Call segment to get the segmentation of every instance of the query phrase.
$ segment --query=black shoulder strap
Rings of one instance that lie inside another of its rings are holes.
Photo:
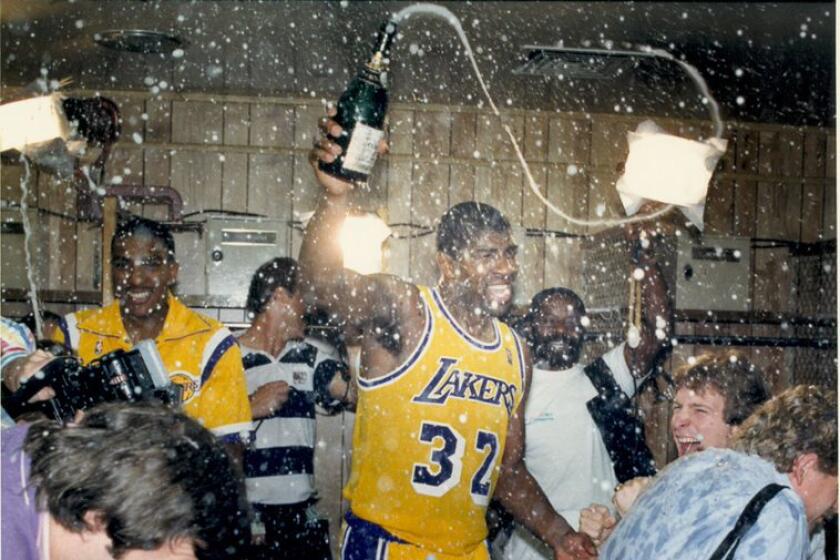
[[[776,494],[788,486],[785,486],[773,483],[762,488],[750,501],[745,507],[732,530],[727,535],[712,555],[709,560],[733,560],[735,552],[743,536],[754,524],[757,520],[763,508]]]
[[[584,368],[584,372],[599,394],[586,403],[587,408],[600,433],[611,460],[617,480],[622,483],[639,476],[652,476],[656,474],[655,463],[652,454],[646,444],[644,426],[640,420],[633,412],[633,403],[616,382],[612,372],[603,358],[599,358]]]

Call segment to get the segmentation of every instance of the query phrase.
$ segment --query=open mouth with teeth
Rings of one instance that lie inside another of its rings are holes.
[[[141,291],[129,291],[125,292],[124,297],[127,301],[127,303],[134,305],[142,305],[148,302],[152,295],[152,291],[148,290]]]
[[[678,455],[681,456],[701,450],[702,447],[703,437],[699,435],[693,436],[686,435],[680,436],[675,436],[675,442],[677,447]]]
[[[503,307],[511,301],[513,295],[512,285],[508,283],[503,284],[494,284],[487,287],[486,292],[489,304],[493,308],[498,308]]]

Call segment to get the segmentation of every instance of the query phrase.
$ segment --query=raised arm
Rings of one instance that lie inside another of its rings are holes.
[[[323,173],[318,167],[318,161],[332,161],[342,149],[328,138],[340,135],[341,127],[326,117],[319,125],[327,135],[317,143],[310,156],[317,180],[324,189],[315,212],[306,229],[299,256],[301,286],[306,303],[320,307],[339,319],[345,328],[361,335],[362,345],[366,350],[364,377],[373,377],[388,370],[403,357],[404,352],[414,347],[425,317],[417,286],[390,275],[362,275],[344,267],[339,237],[343,221],[353,210],[350,200],[352,184]],[[380,353],[377,358],[371,358],[373,348],[385,351],[386,356]]]
[[[636,227],[626,231],[630,246],[631,275],[637,269],[641,269],[645,276],[640,280],[642,307],[641,311],[640,344],[633,349],[629,344],[625,345],[624,355],[634,377],[641,378],[648,374],[658,353],[669,345],[673,332],[673,310],[669,293],[662,273],[653,251],[654,241],[649,236],[647,244],[640,239],[640,228]]]
[[[378,317],[384,319],[391,311],[393,300],[381,276],[366,276],[344,268],[339,236],[343,222],[353,209],[350,198],[353,185],[322,172],[317,165],[320,160],[331,162],[341,152],[341,148],[326,137],[320,140],[309,156],[317,179],[323,189],[317,208],[306,229],[299,256],[302,285],[306,302],[322,308],[346,322],[352,327],[359,328],[364,322]],[[341,128],[332,120],[325,118],[319,124],[325,133],[334,137],[340,134]]]
[[[587,535],[575,532],[563,518],[554,509],[536,481],[527,469],[524,461],[525,439],[524,410],[526,399],[523,398],[510,421],[507,436],[500,474],[494,495],[517,521],[554,549],[555,560],[566,560],[595,558],[596,554],[595,547]],[[531,360],[526,351],[526,390],[530,387],[531,371]]]

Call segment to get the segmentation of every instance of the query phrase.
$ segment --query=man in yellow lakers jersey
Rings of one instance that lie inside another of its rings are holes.
[[[337,233],[349,209],[348,195],[352,185],[319,171],[315,173],[325,192],[304,235],[299,260],[306,297],[344,320],[348,328],[361,334],[362,356],[351,474],[345,493],[350,503],[342,545],[343,560],[389,559],[394,560],[487,560],[485,512],[490,498],[496,496],[517,519],[553,548],[557,560],[595,557],[590,539],[573,531],[553,509],[523,463],[524,439],[523,406],[530,376],[530,359],[516,334],[498,319],[510,306],[517,269],[516,252],[508,222],[494,207],[470,201],[453,207],[442,217],[437,236],[437,259],[441,280],[436,288],[418,286],[387,275],[362,276],[344,268]],[[312,152],[312,161],[332,161],[341,148],[324,137]],[[332,138],[341,133],[340,127],[327,119],[321,125]]]
[[[59,328],[50,337],[77,353],[84,365],[117,349],[129,350],[138,342],[145,339],[154,339],[172,382],[183,387],[183,410],[224,441],[234,444],[231,449],[241,449],[241,435],[247,438],[251,425],[251,414],[240,351],[231,333],[220,323],[189,309],[170,292],[178,273],[173,235],[162,223],[134,216],[118,224],[112,241],[112,273],[117,301],[101,309],[84,310],[67,315]]]

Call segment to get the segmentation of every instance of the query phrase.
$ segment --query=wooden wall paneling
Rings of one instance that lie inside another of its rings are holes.
[[[412,222],[411,207],[412,185],[412,162],[406,159],[395,159],[389,161],[387,210],[389,223],[408,223]],[[385,271],[405,279],[410,278],[410,240],[404,237],[397,239],[392,237],[386,244]],[[400,228],[397,232],[406,235],[412,234],[414,230],[407,228]]]
[[[545,270],[546,238],[541,236],[526,236],[524,243],[519,249],[519,270],[517,286],[517,299],[528,303],[534,295],[545,287]],[[522,227],[540,230],[546,230],[546,209],[544,205],[528,187],[524,185],[523,190],[522,213]],[[547,185],[547,166],[543,164],[535,164],[531,166],[532,175],[545,194]]]
[[[71,216],[75,216],[76,212],[76,191],[74,179],[61,179],[56,176],[43,173],[39,173],[39,207],[45,209],[58,213]]]
[[[666,125],[665,128],[672,131],[678,136],[688,139],[698,141],[702,141],[709,138],[714,137],[714,124],[709,121],[699,121],[691,120],[689,121],[676,121],[671,125]],[[724,128],[724,138],[726,138],[726,132]]]
[[[143,172],[142,177],[144,186],[149,187],[170,186],[171,176],[171,159],[168,151],[163,149],[151,148],[143,149]],[[149,203],[143,205],[142,214],[145,217],[157,220],[168,220],[169,214],[166,205]]]
[[[558,238],[546,237],[545,245],[544,287],[565,286],[580,292],[582,287],[580,249],[579,241],[568,238]],[[547,199],[567,214],[577,218],[586,217],[588,213],[588,199],[590,194],[586,176],[581,174],[569,175],[565,165],[549,165],[547,169]],[[546,230],[570,233],[580,233],[582,229],[550,211],[546,209]]]
[[[477,135],[476,113],[472,111],[455,111],[451,113],[451,154],[453,158],[465,159],[469,160],[473,159],[476,149]]]
[[[836,136],[837,135],[829,134],[827,141],[825,177],[836,177],[837,166],[836,155],[837,157]]]
[[[22,194],[22,189],[21,182],[25,176],[26,171],[23,165],[19,163],[5,163],[5,160],[0,167],[0,199],[5,203],[19,204]],[[31,202],[34,202],[34,197],[30,196]]]
[[[824,177],[826,172],[827,144],[827,140],[826,135],[821,131],[809,130],[804,133],[803,144],[803,177]]]
[[[388,119],[388,132],[387,136],[389,144],[390,153],[397,155],[410,155],[414,152],[413,143],[414,135],[413,131],[414,127],[414,110],[396,109],[389,112]]]
[[[787,177],[801,177],[803,173],[804,147],[804,135],[801,131],[785,129],[779,133],[780,148],[781,152],[780,165],[781,174]]]
[[[251,109],[251,126],[250,145],[266,147],[293,147],[295,139],[294,133],[295,111],[294,106],[265,102],[252,104]]]
[[[573,119],[562,117],[549,117],[547,161],[553,163],[570,163],[583,164],[596,163],[592,156],[593,138],[593,126],[591,121],[587,119]]]
[[[117,185],[123,184],[144,185],[144,155],[143,150],[118,145],[111,154],[106,165],[105,183]]]
[[[172,101],[172,142],[188,144],[209,144],[214,145],[223,143],[223,104],[207,101],[189,100],[191,101]]]
[[[449,110],[437,110],[433,111],[416,111],[414,115],[414,136],[413,145],[415,157],[430,159],[449,156],[450,152],[451,118]]]
[[[795,271],[787,249],[763,249],[754,249],[753,289],[752,293],[753,309],[759,311],[795,312]]]
[[[753,237],[755,234],[757,207],[758,186],[757,182],[748,180],[736,179],[734,183],[733,203],[734,213],[734,231],[735,235],[747,237]]]
[[[166,143],[170,141],[172,137],[172,102],[168,99],[157,97],[151,97],[146,100],[145,110],[147,117],[145,125],[145,143]]]
[[[785,349],[768,347],[755,347],[752,351],[751,360],[763,373],[765,379],[768,383],[773,394],[777,394],[785,389],[789,384],[792,377],[791,372],[786,371],[785,364]],[[780,335],[778,326],[772,325],[757,325],[752,326],[752,335],[760,337],[774,337]]]
[[[296,221],[302,220],[304,214],[315,210],[323,189],[316,180],[307,155],[297,154],[294,156],[293,185],[291,202],[292,206],[292,219]],[[291,236],[291,254],[292,258],[298,258],[303,236],[301,225],[289,229]],[[379,162],[376,166],[381,166],[383,162]]]
[[[745,128],[738,128],[734,135],[736,146],[736,170],[740,172],[749,173],[758,173],[759,159],[759,132]]]
[[[499,124],[500,128],[501,141],[494,145],[493,159],[506,161],[518,159],[514,145],[508,133],[505,129],[507,127],[513,135],[520,149],[523,150],[524,134],[524,116],[520,113],[503,113]]]
[[[547,170],[547,180],[546,197],[553,205],[566,214],[576,219],[588,219],[590,212],[589,206],[593,197],[593,193],[590,187],[590,175],[582,173],[570,174],[567,165],[548,165]],[[549,230],[556,230],[568,233],[586,233],[586,227],[574,224],[546,208],[547,215],[546,226]]]
[[[806,180],[803,184],[801,215],[800,219],[801,225],[800,241],[807,243],[812,243],[821,239],[822,231],[822,222],[824,191],[824,184],[820,181],[810,181]]]
[[[562,238],[546,237],[545,242],[544,288],[561,286],[572,289],[579,294],[583,294],[583,284],[585,280],[582,277],[580,241],[569,238]]]
[[[326,112],[322,104],[318,103],[310,103],[312,104],[298,105],[294,107],[294,147],[300,149],[304,149],[308,152],[312,147],[315,139],[319,137],[321,133],[318,127],[318,122],[320,118],[325,116]]]
[[[758,170],[759,174],[766,175],[800,176],[802,172],[802,134],[794,131],[770,130],[764,130],[759,133]]]
[[[615,186],[618,175],[615,171],[603,170],[589,175],[588,208],[588,219],[593,220],[613,219],[626,217]],[[592,233],[604,230],[606,226],[594,225],[587,229]]]
[[[248,212],[288,221],[292,220],[292,195],[294,187],[293,175],[294,159],[293,155],[279,154],[251,154],[249,164],[248,195]],[[281,228],[277,245],[283,249],[284,255],[288,255],[290,250],[289,228]]]
[[[788,240],[798,240],[800,235],[800,212],[802,196],[802,185],[798,182],[758,182],[757,198],[756,236],[767,238],[780,238]]]
[[[530,112],[524,116],[524,136],[521,147],[526,161],[545,162],[547,156],[549,141],[549,116],[543,113]]]
[[[375,166],[370,176],[367,188],[360,189],[359,197],[358,199],[363,209],[372,212],[384,212],[387,216],[388,192],[388,178],[390,166],[390,161],[383,157]]]
[[[248,165],[249,157],[248,153],[232,152],[223,153],[222,170],[222,180],[221,209],[228,211],[246,212],[248,207]]]
[[[736,155],[737,149],[737,130],[731,127],[731,125],[725,128],[723,137],[727,142],[727,147],[725,152],[719,161],[717,169],[724,172],[735,172],[737,169],[737,159]]]
[[[494,159],[496,152],[496,148],[503,140],[504,133],[501,126],[501,122],[500,118],[491,113],[482,112],[477,114],[476,129],[476,157],[485,160],[490,160]]]
[[[735,183],[734,179],[713,178],[711,182],[707,197],[704,215],[705,227],[704,233],[728,235],[733,233],[735,229],[734,202],[733,198],[735,189]]]
[[[146,122],[143,115],[146,114],[145,99],[136,95],[109,95],[108,97],[117,104],[121,119],[121,130],[120,141],[136,144],[141,144],[144,140],[144,135]]]
[[[591,160],[593,165],[606,167],[614,171],[618,165],[626,160],[628,153],[627,132],[635,128],[635,123],[627,120],[617,120],[604,116],[598,116],[592,121],[591,143]]]
[[[480,202],[492,205],[495,204],[492,193],[492,182],[491,178],[492,172],[492,165],[482,165],[484,164],[475,166],[474,200]]]
[[[474,192],[476,180],[476,170],[475,166],[467,164],[455,163],[450,166],[449,202],[451,207],[461,202],[474,200]]]
[[[251,120],[250,111],[250,105],[247,103],[230,102],[222,104],[223,120],[223,143],[227,145],[247,146],[249,142]]]
[[[824,184],[824,199],[822,207],[823,211],[822,224],[822,233],[823,239],[836,239],[837,215],[836,217],[837,203],[837,190],[836,179],[832,179],[828,182]]]
[[[171,165],[172,171],[171,186],[178,190],[183,200],[183,209],[185,214],[206,210],[221,208],[222,174],[222,164],[220,153],[188,150],[177,150],[171,157]]]
[[[512,225],[521,225],[522,217],[523,175],[519,162],[500,162],[491,169],[491,194],[494,206],[509,220]]]
[[[58,216],[43,216],[42,221],[46,227],[45,235],[48,239],[47,280],[48,284],[40,287],[58,290],[73,290],[75,286],[76,244],[75,222]]]
[[[74,255],[76,259],[75,290],[80,291],[99,291],[101,279],[99,274],[101,258],[101,231],[97,225],[79,221],[76,225],[76,250]]]
[[[444,212],[448,209],[449,173],[449,165],[438,165],[431,163],[415,163],[413,172],[412,189],[412,210],[411,219],[412,223],[433,227]],[[438,278],[438,273],[436,263],[436,236],[431,234],[412,239],[410,244],[411,250],[411,278],[414,282],[427,285],[436,285]]]

